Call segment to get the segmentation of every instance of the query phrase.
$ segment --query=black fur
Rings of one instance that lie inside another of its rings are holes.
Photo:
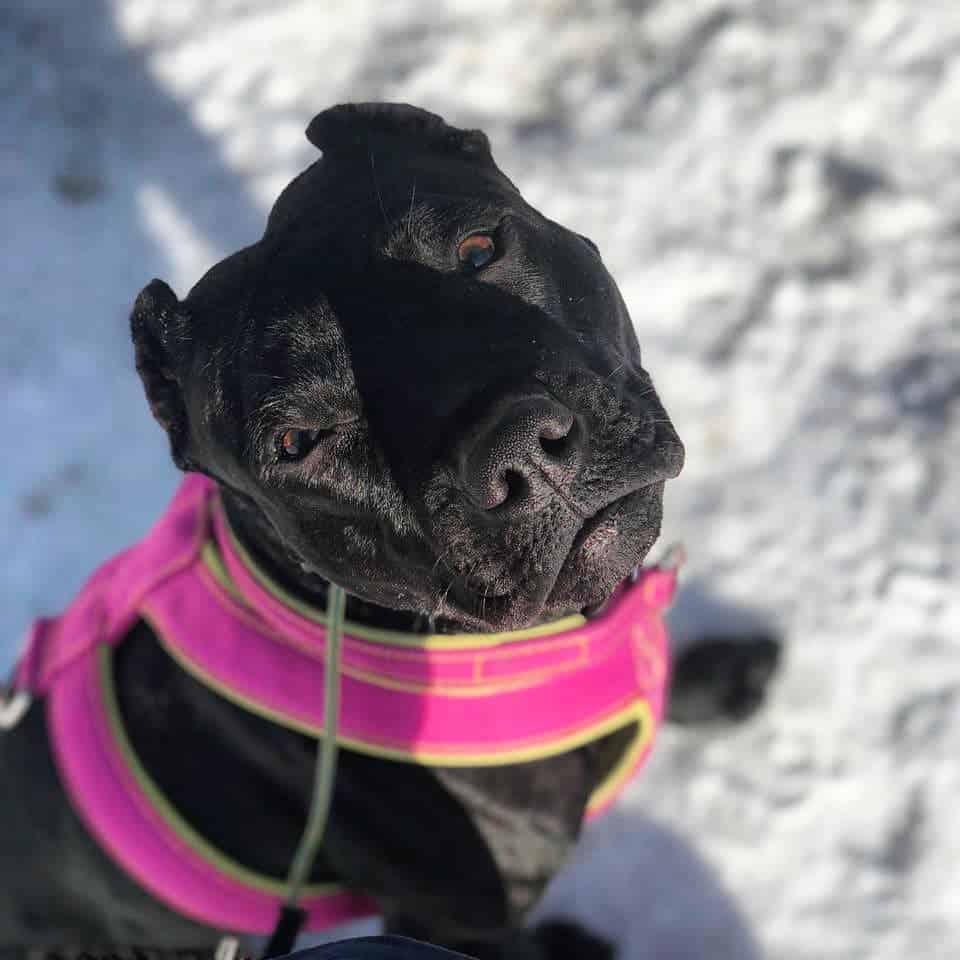
[[[216,265],[182,301],[159,279],[140,293],[131,321],[137,364],[152,411],[167,433],[176,464],[214,477],[239,538],[275,578],[307,600],[322,603],[331,578],[350,591],[350,617],[397,628],[433,622],[439,630],[498,630],[523,626],[602,601],[647,552],[659,533],[663,484],[680,471],[684,450],[653,388],[626,308],[594,245],[531,208],[493,162],[485,135],[449,127],[438,117],[408,106],[361,104],[333,108],[312,121],[308,135],[324,154],[279,197],[261,241]],[[534,934],[522,931],[523,918],[576,842],[587,797],[629,741],[625,730],[560,757],[502,768],[435,770],[343,752],[318,878],[335,878],[380,899],[391,929],[488,956],[608,956],[610,946],[558,921]],[[286,870],[308,803],[312,748],[304,738],[245,713],[193,681],[171,661],[141,622],[116,653],[118,696],[131,741],[156,781],[195,829],[245,863],[281,878]],[[0,944],[210,946],[218,934],[168,914],[122,877],[87,837],[58,793],[36,706],[20,729],[0,739],[0,776],[16,788],[0,798]],[[678,717],[722,683],[696,719],[731,718],[755,708],[764,684],[740,683],[754,670],[754,651],[724,643],[710,654],[722,668],[679,669]],[[463,268],[455,252],[462,238],[480,231],[494,238],[495,257],[477,272]],[[277,439],[290,428],[317,431],[317,445],[299,462],[281,460]]]

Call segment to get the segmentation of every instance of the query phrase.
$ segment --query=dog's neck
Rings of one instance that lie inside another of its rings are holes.
[[[326,606],[328,581],[317,575],[306,571],[291,555],[268,520],[252,501],[221,485],[220,492],[227,519],[234,534],[259,567],[288,592],[306,604],[322,609]],[[346,614],[351,621],[385,629],[416,633],[445,632],[455,630],[456,626],[439,622],[433,623],[421,614],[396,610],[370,603],[348,594]]]

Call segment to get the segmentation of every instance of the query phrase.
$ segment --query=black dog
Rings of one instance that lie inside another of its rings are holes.
[[[152,411],[169,436],[174,462],[216,480],[228,518],[241,543],[286,590],[322,608],[329,579],[347,588],[350,619],[403,630],[486,631],[523,627],[600,604],[645,556],[659,533],[664,482],[680,472],[684,451],[646,373],[628,312],[594,245],[533,210],[493,162],[483,133],[453,129],[434,115],[399,104],[334,107],[314,118],[307,135],[324,153],[279,198],[261,241],[216,265],[182,302],[158,279],[141,293],[131,317],[137,364]],[[521,922],[577,841],[587,797],[624,751],[629,731],[619,730],[556,757],[506,767],[436,768],[342,752],[330,822],[313,880],[335,879],[380,901],[388,928],[482,956],[606,954],[606,944],[567,924],[524,933]],[[183,671],[141,620],[114,654],[119,708],[131,742],[147,771],[192,828],[235,860],[269,876],[284,877],[302,828],[310,794],[313,741],[234,706]],[[140,944],[170,948],[213,946],[221,935],[154,902],[98,848],[64,799],[50,755],[41,710],[34,706],[15,730],[0,737],[0,948]],[[776,661],[776,645],[714,642],[677,663],[670,716],[700,723],[745,716],[758,705]]]

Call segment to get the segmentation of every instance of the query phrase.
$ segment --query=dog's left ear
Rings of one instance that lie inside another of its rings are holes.
[[[188,425],[180,374],[189,344],[186,312],[169,285],[155,278],[137,297],[131,315],[131,332],[135,349],[136,365],[153,415],[168,434],[174,463],[182,470],[189,469],[186,453]]]

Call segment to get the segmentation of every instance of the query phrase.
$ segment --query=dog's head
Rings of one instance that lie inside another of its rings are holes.
[[[264,516],[291,560],[370,602],[399,610],[424,611],[471,630],[518,627],[602,601],[644,557],[659,532],[663,483],[681,469],[684,451],[641,363],[640,350],[627,310],[593,243],[533,210],[496,166],[483,133],[453,129],[436,116],[405,105],[338,106],[315,117],[307,134],[324,156],[289,185],[276,203],[261,241],[216,265],[181,303],[162,281],[153,281],[139,296],[132,319],[138,366],[154,414],[167,431],[179,466],[204,471]]]

